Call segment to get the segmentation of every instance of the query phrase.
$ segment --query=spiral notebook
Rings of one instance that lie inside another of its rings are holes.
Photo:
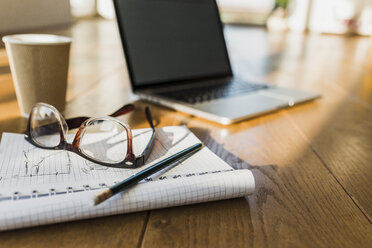
[[[6,230],[68,221],[168,207],[246,196],[254,191],[255,185],[254,178],[250,170],[235,170],[211,151],[205,147],[190,157],[142,181],[132,188],[117,195],[97,206],[92,206],[92,197],[104,188],[108,187],[169,156],[199,142],[198,138],[184,126],[172,126],[158,129],[154,148],[147,164],[137,169],[120,169],[104,167],[90,162],[73,153],[62,151],[53,151],[36,148],[27,142],[21,134],[3,133],[0,149],[0,230]],[[140,151],[146,143],[140,140],[146,140],[146,135],[152,133],[147,129],[133,130],[134,136],[134,153]],[[93,141],[99,139],[99,135],[92,134],[89,138]]]

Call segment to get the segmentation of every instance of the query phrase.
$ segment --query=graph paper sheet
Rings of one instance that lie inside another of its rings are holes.
[[[142,181],[132,188],[117,195],[97,206],[92,206],[92,198],[104,188],[108,187],[167,157],[184,149],[200,141],[185,127],[174,126],[158,129],[154,148],[147,164],[137,169],[123,169],[109,168],[88,162],[84,159],[75,154],[63,151],[53,151],[35,148],[24,139],[23,135],[7,133],[3,134],[0,150],[0,230],[6,230],[102,216],[176,206],[246,196],[254,191],[255,183],[252,173],[248,170],[234,170],[225,162],[205,147],[192,156]],[[146,143],[138,139],[146,140],[146,135],[150,133],[147,129],[134,130],[134,137],[135,153],[141,150]],[[92,141],[101,138],[96,135],[91,136]]]

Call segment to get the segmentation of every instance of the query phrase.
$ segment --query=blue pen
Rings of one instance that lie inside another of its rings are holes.
[[[97,205],[113,196],[114,195],[131,187],[138,183],[140,181],[151,175],[168,166],[181,159],[191,155],[203,147],[203,143],[198,143],[185,149],[145,169],[141,171],[119,183],[101,192],[94,197],[94,205]]]

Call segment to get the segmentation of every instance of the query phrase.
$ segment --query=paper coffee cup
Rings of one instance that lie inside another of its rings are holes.
[[[71,39],[67,37],[53,35],[39,34],[21,34],[6,36],[2,39],[5,45],[9,60],[11,72],[16,92],[17,99],[22,116],[28,117],[33,105],[38,102],[44,102],[52,105],[62,112],[65,107],[69,58],[69,52],[71,43]]]

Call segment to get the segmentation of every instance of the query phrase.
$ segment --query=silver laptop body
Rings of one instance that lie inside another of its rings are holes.
[[[255,117],[289,107],[291,107],[297,104],[309,101],[319,97],[319,95],[302,91],[284,88],[275,87],[271,87],[244,94],[195,103],[191,103],[181,102],[170,98],[158,96],[156,93],[163,93],[162,89],[158,89],[158,91],[149,90],[151,91],[141,90],[136,92],[142,99],[174,109],[226,125],[243,120]],[[163,90],[167,92],[170,90],[166,88]]]
[[[243,81],[233,77],[217,7],[215,0],[114,0],[118,24],[125,55],[133,92],[145,100],[226,125],[312,100],[320,96],[318,94]]]

